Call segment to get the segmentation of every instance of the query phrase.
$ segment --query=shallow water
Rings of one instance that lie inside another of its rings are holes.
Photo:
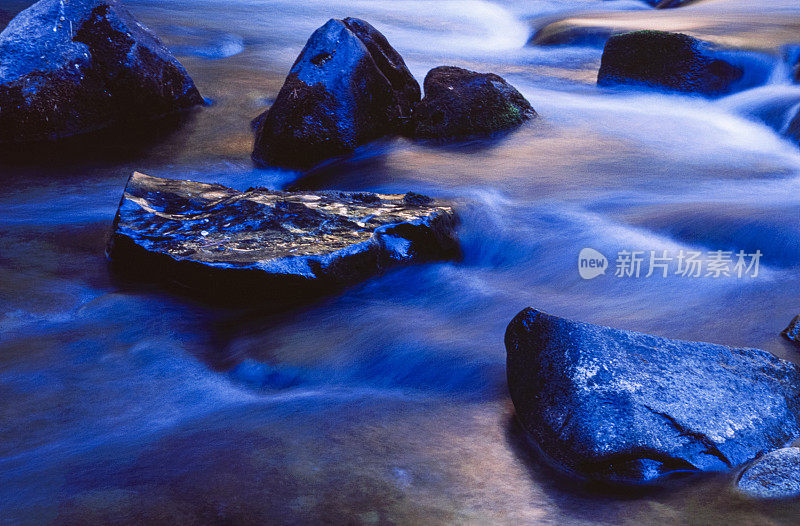
[[[738,498],[729,488],[735,474],[712,475],[626,498],[563,482],[532,455],[515,423],[505,384],[504,327],[527,305],[576,319],[673,337],[763,348],[800,364],[800,354],[778,334],[800,309],[795,292],[800,284],[800,150],[779,134],[800,97],[784,62],[787,28],[800,26],[800,4],[711,0],[663,14],[634,1],[324,0],[130,0],[125,4],[173,48],[212,105],[196,112],[179,130],[137,148],[89,149],[80,156],[3,164],[0,215],[0,522],[9,524],[142,522],[253,524],[269,522],[645,524],[793,524],[800,514],[798,503],[761,505]],[[103,249],[125,181],[134,169],[157,176],[218,182],[240,189],[255,186],[427,193],[459,203],[464,261],[399,269],[306,308],[280,314],[234,311],[196,303],[153,286],[128,283],[109,273]],[[430,67],[447,63],[501,74],[527,96],[541,117],[506,137],[440,148],[399,139],[385,139],[307,174],[255,168],[248,159],[252,142],[249,121],[270,104],[307,36],[329,17],[362,16],[384,32],[421,82]],[[747,41],[770,78],[768,85],[718,100],[595,88],[599,47],[525,47],[533,27],[598,11],[606,18],[671,19],[687,25],[714,18],[714,34]],[[580,279],[576,262],[582,247],[596,248],[614,261],[619,250],[741,250],[764,253],[755,278],[615,277],[612,270],[590,281]]]

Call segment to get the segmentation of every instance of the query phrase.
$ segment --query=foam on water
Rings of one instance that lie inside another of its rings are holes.
[[[130,0],[126,5],[172,44],[213,106],[203,108],[172,138],[122,159],[9,168],[0,195],[0,367],[1,417],[0,506],[13,520],[30,518],[32,501],[53,516],[65,500],[86,490],[150,491],[170,499],[177,493],[196,509],[212,502],[214,517],[233,522],[247,482],[260,487],[267,481],[297,489],[296,510],[318,497],[301,493],[317,471],[259,470],[249,479],[231,476],[226,466],[259,446],[263,460],[278,456],[342,466],[330,487],[311,486],[316,493],[341,494],[341,487],[379,487],[384,480],[399,492],[373,498],[414,508],[416,522],[490,522],[475,509],[528,512],[531,518],[547,507],[554,523],[576,523],[574,510],[584,508],[592,521],[607,499],[575,497],[527,464],[527,449],[514,446],[505,382],[504,330],[509,320],[526,305],[577,319],[673,337],[761,347],[797,361],[797,354],[778,334],[797,311],[797,219],[800,208],[800,149],[779,134],[800,102],[800,90],[789,83],[790,61],[762,62],[772,71],[769,85],[715,100],[634,90],[605,90],[594,87],[600,49],[525,47],[535,25],[574,11],[636,11],[637,16],[665,16],[636,1],[524,0],[274,1],[258,0]],[[398,269],[301,310],[267,315],[199,305],[161,289],[116,280],[104,261],[105,238],[127,177],[135,169],[155,176],[216,182],[241,190],[252,186],[287,187],[299,173],[253,167],[248,158],[253,139],[249,123],[277,93],[285,74],[311,32],[330,17],[361,16],[383,31],[421,80],[429,68],[446,63],[502,74],[528,97],[541,117],[505,137],[442,147],[393,138],[364,147],[351,158],[335,160],[304,179],[310,187],[370,191],[417,191],[457,201],[464,260]],[[580,278],[575,259],[588,246],[613,260],[619,250],[761,249],[766,255],[759,279],[616,278],[611,271],[590,281]],[[673,18],[721,12],[800,19],[796,0],[779,0],[756,6],[745,0],[702,1],[667,14]],[[321,408],[333,399],[356,415],[368,409],[383,416],[356,430],[383,430],[380,439],[363,440],[325,434],[346,412],[323,417]],[[657,524],[647,500],[614,501],[611,513]],[[198,493],[193,480],[231,478],[231,492]],[[422,505],[439,494],[449,495],[453,516]],[[440,421],[430,406],[457,405],[458,417]],[[724,496],[715,501],[693,486],[707,509],[731,508]],[[668,516],[684,513],[684,502],[657,502]],[[444,431],[441,441],[419,431],[418,420]],[[494,470],[486,451],[502,452],[507,462]],[[375,470],[367,485],[351,475],[359,469]],[[376,457],[393,455],[391,470],[380,471]],[[285,430],[286,443],[271,442],[273,429]],[[483,491],[463,500],[472,479]],[[756,510],[753,522],[765,522],[770,511]],[[411,478],[404,462],[425,467]],[[116,469],[130,457],[134,472]],[[367,447],[374,456],[346,456]],[[148,463],[153,450],[164,455]],[[131,480],[146,480],[146,490]]]

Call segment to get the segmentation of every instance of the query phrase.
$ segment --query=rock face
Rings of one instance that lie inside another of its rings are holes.
[[[256,119],[256,136],[253,158],[256,162],[299,169],[307,168],[326,159],[351,152],[358,146],[385,135],[401,132],[411,115],[413,105],[421,99],[419,85],[408,70],[402,58],[389,44],[383,35],[364,20],[348,18],[343,20],[333,19],[313,33],[292,68],[274,103],[266,113]]]
[[[708,44],[684,34],[647,30],[611,36],[604,47],[598,78],[598,86],[627,85],[646,86],[671,91],[702,94],[708,96],[719,96],[734,90],[736,82],[743,78],[744,70],[718,57],[714,49]]]
[[[526,120],[535,117],[536,113],[527,100],[512,86],[499,76],[491,73],[479,73],[455,67],[441,66],[431,70],[427,75],[424,82],[425,96],[413,111],[413,137],[420,139],[453,139],[486,136],[518,126]]]
[[[789,340],[796,343],[800,343],[800,314],[793,319],[789,325],[781,334]]]
[[[585,479],[624,484],[648,483],[671,473],[727,470],[783,445],[800,434],[800,372],[795,366],[761,350],[733,348],[707,343],[685,342],[567,320],[528,308],[519,313],[509,325],[506,334],[508,384],[518,420],[547,459],[562,470]]]
[[[794,447],[787,447],[766,454],[751,465],[743,472],[737,484],[739,490],[752,497],[765,499],[774,498],[791,498],[800,496],[800,448]]]
[[[129,180],[114,222],[108,255],[114,265],[123,271],[171,280],[212,298],[232,299],[238,302],[276,302],[324,293],[371,276],[394,264],[453,258],[460,254],[454,232],[455,218],[453,210],[418,194],[394,195],[330,192],[285,192],[257,189],[240,192],[219,185],[157,178],[135,173]]]
[[[110,126],[133,127],[149,120],[184,110],[203,101],[187,72],[151,32],[136,22],[118,0],[41,0],[14,18],[0,36],[0,144],[55,140],[102,129]]]

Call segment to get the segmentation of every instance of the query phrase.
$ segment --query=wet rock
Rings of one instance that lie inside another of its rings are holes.
[[[672,9],[682,7],[696,2],[699,0],[651,0],[647,1],[657,9]]]
[[[781,334],[787,339],[796,343],[800,343],[800,315],[797,315],[791,322],[787,327]]]
[[[220,185],[156,178],[135,172],[128,182],[114,224],[107,254],[116,268],[130,274],[165,279],[189,288],[201,295],[244,303],[280,303],[328,292],[374,275],[395,264],[454,258],[460,254],[454,231],[455,215],[449,206],[399,195],[329,192],[283,192],[257,188],[241,192]]]
[[[535,46],[576,46],[602,48],[612,35],[621,34],[623,30],[608,27],[584,25],[573,25],[568,21],[557,21],[537,29],[526,45]]]
[[[799,58],[795,65],[794,70],[794,82],[796,83],[800,83],[800,58]]]
[[[56,140],[114,126],[125,128],[141,126],[148,121],[178,112],[202,103],[202,99],[187,72],[152,33],[137,22],[117,0],[41,0],[14,18],[0,36],[0,143],[7,144]]]
[[[506,334],[508,384],[518,420],[544,456],[558,468],[580,478],[622,484],[651,483],[664,476],[684,472],[727,470],[783,445],[800,434],[800,372],[797,367],[761,350],[728,347],[707,343],[680,341],[567,320],[529,308],[519,313],[509,325]]]
[[[752,497],[764,499],[781,498],[791,498],[800,496],[800,448],[794,447],[786,447],[766,454],[751,465],[743,472],[737,484],[737,488],[742,492]]]
[[[413,137],[419,139],[453,139],[486,136],[518,126],[526,120],[535,117],[536,113],[527,100],[512,86],[499,76],[491,73],[479,73],[456,67],[442,66],[430,70],[424,81],[424,97],[414,110],[413,119]]]
[[[798,111],[790,121],[784,133],[790,139],[796,144],[800,145],[800,111]]]
[[[738,87],[736,83],[744,77],[743,69],[723,59],[719,52],[706,43],[684,34],[645,30],[611,36],[605,45],[598,77],[598,86],[637,85],[672,91],[717,96],[733,91]]]
[[[411,115],[413,105],[420,100],[420,89],[401,57],[380,32],[363,20],[348,18],[342,20],[332,19],[312,34],[292,68],[275,101],[268,111],[254,121],[257,128],[253,156],[256,162],[299,169],[308,168],[326,159],[352,152],[356,147],[383,136],[401,132]]]

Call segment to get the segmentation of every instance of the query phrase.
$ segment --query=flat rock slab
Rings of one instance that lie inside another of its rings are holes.
[[[220,185],[158,178],[135,172],[128,182],[114,222],[107,255],[117,268],[177,282],[204,294],[247,302],[281,302],[326,292],[368,278],[395,264],[457,258],[460,253],[455,234],[456,216],[451,208],[419,194],[389,195],[366,193],[320,192],[285,192],[256,188],[241,192]]]
[[[743,472],[737,484],[738,490],[752,497],[765,499],[778,498],[795,498],[800,496],[800,448],[794,447],[787,447],[766,454],[751,465]]]
[[[800,435],[800,372],[796,366],[758,349],[733,348],[709,343],[687,342],[567,320],[528,308],[516,316],[506,331],[508,384],[518,420],[547,459],[559,469],[584,479],[624,484],[649,483],[667,475],[682,472],[727,470],[783,446]]]

